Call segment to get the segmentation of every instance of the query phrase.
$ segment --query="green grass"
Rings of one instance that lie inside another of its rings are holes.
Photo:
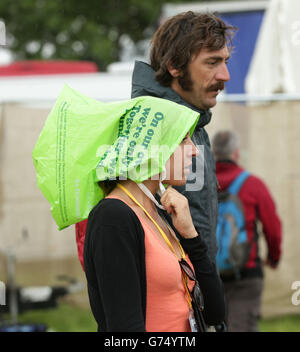
[[[262,319],[259,324],[260,331],[265,332],[300,332],[300,314],[296,314],[292,315],[287,315],[279,317],[266,319]]]
[[[41,323],[46,325],[50,331],[63,332],[92,332],[97,330],[96,322],[95,321],[90,310],[78,307],[65,303],[61,303],[57,308],[44,310],[29,311],[19,315],[19,323]],[[259,326],[261,332],[300,332],[300,314],[296,315],[287,315],[275,318],[263,319],[260,321]]]
[[[62,303],[57,308],[40,310],[34,310],[23,313],[19,315],[18,319],[18,323],[45,324],[48,328],[49,331],[62,332],[92,332],[97,330],[97,325],[90,311],[86,309],[80,308],[66,304]],[[7,315],[6,318],[10,318]]]

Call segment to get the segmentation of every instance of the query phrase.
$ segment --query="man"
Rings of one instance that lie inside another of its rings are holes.
[[[215,263],[217,250],[216,241],[217,207],[217,182],[215,174],[215,165],[210,146],[209,138],[204,128],[211,120],[211,112],[208,110],[216,104],[216,98],[219,92],[224,89],[226,82],[231,78],[226,65],[230,55],[232,33],[236,28],[227,25],[219,18],[212,14],[197,14],[190,11],[170,18],[158,28],[152,39],[152,46],[150,56],[151,65],[137,61],[134,69],[132,81],[132,98],[139,96],[148,95],[167,99],[186,106],[200,113],[201,116],[194,132],[192,139],[195,145],[201,146],[203,153],[199,153],[197,161],[193,160],[193,170],[198,165],[204,168],[204,173],[197,171],[196,177],[204,179],[199,181],[199,187],[189,191],[187,186],[176,188],[188,198],[194,224],[197,230],[203,237],[207,245],[210,258]],[[76,225],[76,236],[79,257],[82,264],[82,255],[86,225],[86,220]]]
[[[227,66],[227,61],[230,55],[231,36],[234,28],[225,24],[221,19],[212,14],[197,14],[190,11],[170,18],[158,28],[152,39],[152,45],[150,55],[150,65],[142,62],[136,62],[132,80],[132,97],[148,95],[167,99],[186,106],[200,113],[201,115],[192,138],[195,145],[201,146],[203,151],[198,157],[200,162],[194,161],[194,165],[202,165],[204,173],[203,185],[189,191],[187,186],[176,188],[188,198],[194,224],[197,230],[203,237],[208,247],[208,252],[211,260],[215,263],[217,250],[216,243],[217,205],[217,182],[215,174],[215,165],[210,148],[209,138],[204,128],[211,120],[211,112],[208,110],[216,104],[216,97],[230,78]],[[201,173],[197,172],[196,177],[201,177]]]
[[[203,153],[199,153],[198,160],[193,160],[193,169],[199,165],[203,168],[203,173],[196,169],[196,177],[201,178],[199,186],[191,190],[186,186],[176,188],[186,196],[189,202],[193,222],[198,233],[200,233],[207,245],[210,259],[215,264],[217,251],[216,240],[217,208],[217,182],[215,174],[215,165],[208,136],[204,128],[211,120],[211,112],[208,110],[216,104],[216,98],[220,91],[224,89],[226,82],[231,78],[226,65],[230,55],[232,33],[235,28],[227,25],[218,17],[212,14],[197,14],[190,11],[170,18],[158,28],[152,39],[152,44],[150,56],[150,65],[142,62],[136,62],[132,80],[132,98],[145,95],[153,96],[170,100],[188,107],[196,111],[201,115],[192,138],[195,145],[202,148]],[[82,263],[82,253],[86,221],[76,225],[76,232],[79,256]]]
[[[227,306],[227,325],[229,331],[258,331],[258,321],[260,313],[261,299],[263,288],[263,273],[262,262],[258,250],[258,233],[256,227],[257,220],[261,221],[264,234],[266,239],[268,251],[268,257],[266,262],[270,267],[275,269],[278,265],[281,254],[281,243],[282,239],[281,228],[281,223],[276,211],[275,204],[270,193],[264,183],[256,176],[250,175],[243,183],[237,195],[241,201],[243,206],[248,243],[250,243],[250,251],[249,258],[241,272],[238,280],[233,276],[221,275],[224,285]],[[212,148],[216,161],[216,174],[222,191],[226,190],[229,186],[244,170],[238,165],[239,155],[239,145],[237,135],[230,131],[220,131],[213,137],[212,144]]]

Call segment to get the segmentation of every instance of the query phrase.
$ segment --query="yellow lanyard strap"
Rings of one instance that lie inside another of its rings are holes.
[[[125,192],[145,213],[149,218],[155,225],[159,231],[165,241],[174,254],[177,256],[175,251],[171,243],[168,238],[164,232],[154,219],[153,219],[149,213],[135,198],[124,186],[118,183],[117,186],[119,188]],[[188,278],[184,274],[183,279],[184,284],[187,294],[187,298],[190,309],[192,307],[190,294],[187,286],[188,282]],[[185,253],[179,241],[175,238],[179,247],[181,254],[183,259],[187,258],[186,257]],[[170,230],[169,224],[165,224],[168,226],[169,230]]]
[[[145,213],[155,225],[161,234],[163,238],[169,247],[175,255],[176,255],[175,251],[171,243],[168,238],[164,232],[154,219],[153,219],[149,213],[135,198],[124,186],[118,183],[117,186],[118,187],[121,189],[135,202]],[[185,259],[186,258],[185,253],[180,243],[176,238],[175,240],[176,240],[178,245],[183,259]]]

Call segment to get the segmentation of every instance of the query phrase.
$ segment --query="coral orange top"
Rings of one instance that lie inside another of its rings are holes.
[[[189,306],[187,298],[187,293],[183,282],[181,270],[176,256],[170,249],[164,246],[158,236],[144,220],[136,214],[140,221],[144,230],[145,236],[145,252],[146,268],[147,290],[146,323],[146,331],[151,332],[187,332],[191,331],[189,321]],[[194,282],[189,281],[189,289],[193,290]],[[109,196],[106,198],[114,198],[119,199],[129,206],[128,204],[118,197],[114,196]],[[193,267],[187,255],[186,257],[187,262]]]

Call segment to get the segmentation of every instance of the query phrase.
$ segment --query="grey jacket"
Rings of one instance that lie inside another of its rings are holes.
[[[218,211],[217,192],[217,181],[215,173],[215,164],[210,146],[209,138],[204,128],[211,120],[211,112],[198,109],[185,101],[171,88],[160,85],[155,79],[155,74],[151,66],[143,62],[137,61],[136,60],[132,80],[132,98],[139,96],[153,96],[170,100],[190,108],[200,113],[200,117],[192,137],[193,142],[198,146],[199,154],[193,161],[192,174],[189,175],[187,185],[177,188],[180,192],[186,196],[189,202],[192,218],[196,229],[202,236],[208,247],[208,252],[211,260],[215,263],[217,250],[216,239],[217,209]]]

